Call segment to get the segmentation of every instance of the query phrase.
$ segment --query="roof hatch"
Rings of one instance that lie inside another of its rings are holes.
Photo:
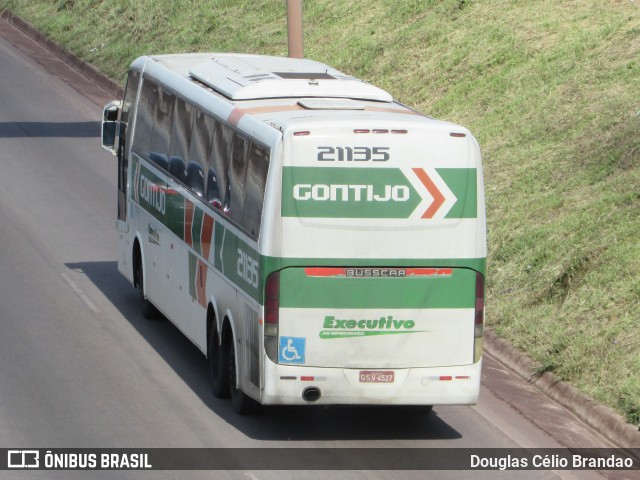
[[[346,98],[387,102],[393,101],[392,96],[386,91],[343,73],[324,64],[306,59],[299,59],[252,55],[215,55],[209,60],[194,67],[189,72],[191,76],[233,100],[241,100],[275,98],[302,98],[306,97],[317,98]]]

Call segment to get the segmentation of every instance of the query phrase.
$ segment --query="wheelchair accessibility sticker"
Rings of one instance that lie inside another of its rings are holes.
[[[284,336],[280,337],[279,352],[279,363],[298,364],[305,364],[305,354],[306,338],[302,337],[289,337]]]

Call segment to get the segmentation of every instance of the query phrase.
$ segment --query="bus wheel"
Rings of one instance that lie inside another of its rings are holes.
[[[237,388],[237,367],[235,359],[235,349],[233,336],[231,338],[229,352],[229,384],[232,407],[235,412],[241,415],[249,414],[255,412],[258,407],[258,403],[253,399]]]
[[[229,389],[229,356],[225,342],[220,343],[218,334],[214,319],[211,329],[208,351],[208,361],[210,374],[212,382],[214,395],[218,398],[228,398],[230,394]]]
[[[159,312],[155,306],[146,298],[144,291],[144,273],[139,251],[137,253],[135,265],[135,275],[134,277],[135,285],[138,290],[142,303],[142,314],[145,319],[157,319],[159,316]]]

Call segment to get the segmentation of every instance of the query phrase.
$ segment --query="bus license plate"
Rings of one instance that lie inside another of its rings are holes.
[[[359,371],[359,381],[362,383],[394,383],[394,371]]]

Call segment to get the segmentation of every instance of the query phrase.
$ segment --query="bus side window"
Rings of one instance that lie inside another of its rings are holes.
[[[215,121],[199,110],[195,109],[193,115],[194,119],[188,156],[189,161],[187,171],[187,184],[195,194],[206,199],[207,179],[204,174],[207,171],[211,154],[213,132],[215,127]]]
[[[192,118],[192,106],[179,97],[176,97],[171,131],[169,151],[169,157],[178,157],[183,159],[187,159],[189,146],[191,141],[193,116]]]
[[[168,154],[170,141],[171,122],[175,96],[171,93],[159,86],[158,87],[158,99],[155,110],[153,128],[149,150],[161,154]]]
[[[231,145],[233,138],[233,131],[220,123],[216,123],[213,137],[213,141],[209,165],[210,167],[209,172],[213,170],[213,178],[215,178],[215,184],[212,183],[207,185],[207,196],[212,198],[209,202],[226,213],[229,213],[231,199],[228,179],[229,177],[229,160],[231,149]],[[207,179],[209,181],[209,174],[208,172]],[[219,202],[219,206],[214,204]],[[224,199],[222,197],[224,191]]]
[[[139,154],[149,155],[153,125],[154,114],[158,97],[158,86],[146,78],[143,78],[143,84],[141,90],[136,116],[136,125],[134,134],[133,147]]]
[[[129,122],[133,119],[132,114],[135,108],[138,89],[140,82],[140,72],[132,69],[129,73],[126,87],[124,100],[121,112],[120,125],[119,131],[120,139],[118,146],[118,220],[127,221],[127,210],[126,206],[127,190],[127,184],[129,160],[129,152],[131,136],[134,129],[129,127]]]
[[[234,134],[230,165],[229,181],[227,191],[229,197],[225,199],[230,211],[230,216],[239,223],[241,223],[244,205],[245,178],[247,169],[247,141],[238,134]],[[233,204],[231,201],[231,196],[233,196]]]
[[[266,149],[254,144],[250,144],[249,151],[247,171],[245,182],[245,201],[241,223],[253,237],[257,237],[260,230],[261,217],[264,198],[265,187],[269,163],[269,153]]]
[[[127,81],[123,106],[122,108],[120,121],[121,123],[119,132],[120,138],[119,147],[121,150],[121,155],[124,155],[125,161],[128,160],[128,148],[132,130],[128,128],[130,114],[135,106],[135,100],[138,92],[138,88],[140,80],[140,73],[135,70],[130,70]]]

